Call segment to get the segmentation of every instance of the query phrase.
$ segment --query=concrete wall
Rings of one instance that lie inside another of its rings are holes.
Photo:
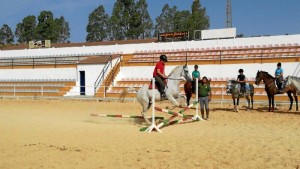
[[[128,54],[132,53],[141,52],[171,50],[186,50],[198,48],[200,49],[203,48],[229,47],[238,46],[259,45],[292,44],[300,42],[300,34],[296,35],[288,35],[274,36],[242,38],[228,39],[212,40],[190,41],[173,42],[155,43],[133,44],[114,45],[96,46],[71,47],[61,48],[34,49],[14,50],[0,50],[0,58],[22,58],[39,57],[37,58],[46,57],[54,57],[77,56],[92,55],[119,54]]]
[[[42,68],[40,69],[0,69],[0,81],[31,81],[36,80],[55,81],[64,81],[62,80],[69,81],[74,81],[77,79],[76,72],[76,68]]]
[[[206,76],[209,78],[227,78],[236,79],[238,74],[238,70],[241,69],[239,68],[244,69],[244,73],[247,78],[255,78],[256,76],[257,71],[260,70],[266,71],[273,76],[274,76],[275,70],[277,67],[277,63],[257,63],[253,64],[238,64],[240,65],[235,64],[213,65],[199,65],[198,71],[199,69],[201,76],[201,77]],[[117,80],[121,80],[123,78],[151,78],[154,68],[154,66],[140,66],[138,67],[121,67],[121,71],[120,72],[117,76]],[[282,62],[282,67],[284,70],[284,76],[293,75],[293,74],[299,63],[297,62],[292,62],[288,63],[284,62],[283,64]],[[166,66],[166,74],[168,75],[175,66]],[[189,69],[190,75],[194,69],[194,65],[189,65]]]

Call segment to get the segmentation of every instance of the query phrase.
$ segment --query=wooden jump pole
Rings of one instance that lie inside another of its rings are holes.
[[[117,114],[116,116],[116,114],[112,115],[106,114],[91,114],[91,116],[101,117],[105,117],[118,118],[138,118],[142,119],[145,117],[141,116],[129,115],[121,115]],[[164,117],[155,117],[155,119],[162,119],[163,121]],[[151,118],[151,116],[147,116],[147,118]]]

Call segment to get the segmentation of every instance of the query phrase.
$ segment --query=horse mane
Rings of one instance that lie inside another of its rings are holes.
[[[265,71],[261,71],[259,72],[267,74],[268,77],[274,79],[276,79],[274,77],[267,72]]]
[[[288,76],[287,79],[289,79],[289,78],[293,80],[300,81],[300,77],[292,76]]]
[[[181,66],[177,66],[169,73],[168,77],[170,77],[175,71],[176,70]]]

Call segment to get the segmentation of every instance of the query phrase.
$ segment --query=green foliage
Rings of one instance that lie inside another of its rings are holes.
[[[70,30],[68,22],[67,23],[62,15],[60,18],[55,18],[53,17],[53,13],[50,11],[42,11],[36,21],[36,17],[32,15],[30,15],[24,18],[21,23],[18,23],[16,27],[15,34],[19,43],[28,43],[29,41],[36,40],[51,40],[51,42],[56,43],[62,43],[67,42],[70,37]]]
[[[162,13],[156,19],[155,32],[155,36],[158,36],[158,33],[167,32],[171,32],[175,31],[175,16],[177,12],[177,7],[175,6],[174,5],[171,9],[168,4],[165,4],[162,10]]]
[[[35,33],[35,29],[37,24],[36,19],[36,17],[32,15],[30,15],[26,17],[22,20],[22,22],[17,24],[16,28],[15,35],[18,40],[16,40],[20,43],[23,43],[36,39],[37,35]]]
[[[137,3],[136,8],[136,12],[140,17],[141,23],[138,30],[139,30],[139,34],[138,39],[142,39],[149,38],[151,37],[151,33],[153,29],[153,23],[151,18],[149,14],[147,9],[148,5],[146,1],[147,0],[139,0]]]
[[[57,36],[57,42],[59,43],[63,43],[67,42],[70,37],[70,32],[69,23],[65,21],[64,17],[63,16],[59,17],[61,18],[55,19],[56,27],[59,29],[55,30],[58,32],[56,32]]]
[[[192,5],[192,14],[189,19],[190,27],[189,25],[190,30],[189,28],[190,35],[190,39],[193,39],[194,37],[194,31],[197,30],[204,30],[209,28],[210,24],[209,22],[209,18],[206,14],[206,10],[205,8],[201,6],[200,0],[194,0],[193,4]],[[196,39],[200,39],[200,37],[196,37]]]
[[[6,24],[5,24],[1,27],[0,32],[0,44],[3,45],[8,44],[12,44],[14,41],[14,36],[12,31],[10,27]]]
[[[158,33],[167,32],[185,31],[189,31],[190,39],[194,39],[194,31],[197,30],[201,30],[208,29],[209,27],[209,18],[206,14],[206,9],[202,7],[199,0],[195,0],[192,5],[192,9],[191,12],[187,10],[179,11],[177,11],[177,7],[175,6],[171,7],[167,4],[163,7],[161,15],[156,18],[157,25],[156,23],[155,28],[155,36],[158,36]]]
[[[101,5],[93,11],[89,16],[89,21],[86,29],[88,34],[87,33],[86,41],[91,42],[106,40],[109,38],[109,34],[106,32],[109,32],[109,22],[108,24],[109,19],[109,15],[105,13],[105,10],[103,6]]]
[[[117,0],[114,6],[110,20],[110,40],[114,40],[137,39],[142,39],[151,37],[151,33],[153,29],[153,23],[147,9],[148,5],[146,1],[147,0],[139,0],[136,2],[133,0]]]

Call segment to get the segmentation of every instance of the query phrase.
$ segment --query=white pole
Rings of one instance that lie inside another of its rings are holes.
[[[196,83],[195,87],[196,87],[195,95],[197,103],[196,106],[196,114],[193,118],[193,120],[203,120],[199,115],[199,109],[198,111],[199,107],[198,109],[199,104],[198,91],[198,84],[199,86],[198,82],[198,78],[196,78]]]
[[[156,126],[155,121],[155,87],[154,89],[155,83],[155,78],[153,78],[152,81],[152,87],[153,85],[152,90],[152,122],[151,126],[146,130],[149,134],[153,129],[156,129],[156,131],[161,132],[163,132]]]

